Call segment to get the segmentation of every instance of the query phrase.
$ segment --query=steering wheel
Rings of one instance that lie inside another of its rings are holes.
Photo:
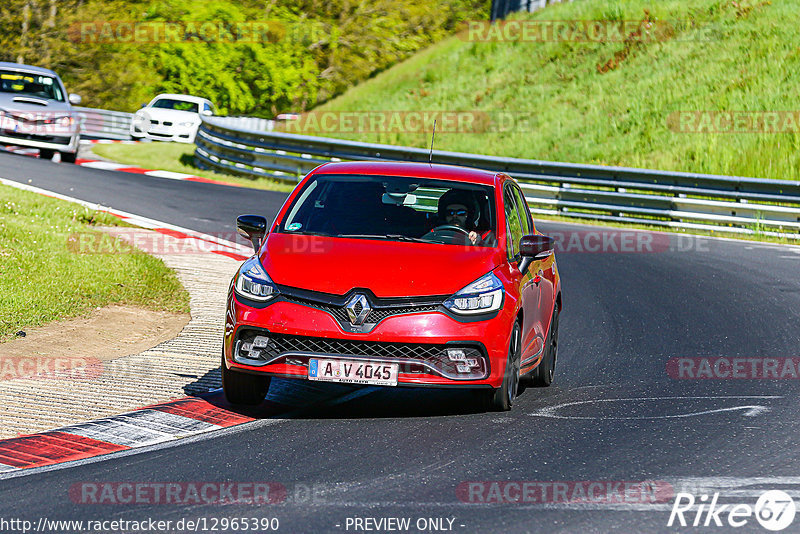
[[[431,233],[436,232],[440,230],[451,230],[458,231],[468,236],[470,232],[461,227],[454,225],[441,225],[434,228],[430,231]]]
[[[463,237],[465,242],[469,242],[469,236],[470,232],[458,226],[446,224],[438,226],[430,230],[429,235],[432,234],[438,237],[447,238],[455,238],[460,235]]]

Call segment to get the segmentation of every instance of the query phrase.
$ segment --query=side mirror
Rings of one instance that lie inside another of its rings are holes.
[[[82,97],[80,95],[72,93],[73,94],[69,94],[68,99],[69,103],[73,105],[80,105],[82,101]]]
[[[520,241],[520,253],[522,257],[518,267],[521,272],[525,274],[533,261],[544,259],[553,254],[554,250],[554,241],[552,237],[536,234],[532,234],[523,236]]]
[[[259,250],[261,242],[266,234],[267,224],[267,220],[263,216],[255,215],[242,215],[237,218],[237,232],[251,241],[255,251]]]
[[[202,110],[200,114],[204,116],[212,116],[213,114],[214,113],[210,110]]]

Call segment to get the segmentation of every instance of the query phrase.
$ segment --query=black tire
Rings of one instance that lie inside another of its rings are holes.
[[[503,383],[501,387],[490,392],[489,401],[489,409],[493,411],[506,411],[510,410],[518,393],[521,350],[521,328],[518,321],[514,323],[512,331]]]
[[[52,160],[53,157],[55,153],[55,151],[50,149],[40,149],[39,152],[39,159],[46,160]]]
[[[77,152],[73,153],[69,152],[61,152],[61,162],[64,163],[75,163],[77,158]]]
[[[227,368],[224,358],[221,369],[223,391],[228,402],[234,405],[254,406],[260,404],[267,395],[272,377],[245,373],[235,371]]]
[[[542,361],[539,365],[533,372],[533,385],[537,387],[546,387],[550,386],[554,378],[554,374],[557,360],[559,317],[560,312],[559,307],[556,303],[553,314],[543,357]]]

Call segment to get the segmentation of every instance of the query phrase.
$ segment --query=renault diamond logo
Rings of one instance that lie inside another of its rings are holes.
[[[371,307],[365,295],[361,294],[354,294],[345,306],[349,319],[352,325],[362,325],[371,311]]]

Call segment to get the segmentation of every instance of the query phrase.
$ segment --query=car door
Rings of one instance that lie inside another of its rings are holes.
[[[515,192],[513,183],[509,181],[505,184],[503,197],[506,222],[507,242],[507,252],[511,270],[519,284],[519,291],[523,313],[522,336],[522,352],[521,359],[523,367],[539,354],[543,346],[543,335],[541,314],[539,312],[539,298],[540,292],[539,285],[530,269],[524,274],[520,273],[518,266],[521,259],[520,250],[520,242],[526,227],[530,229],[530,224],[527,218],[524,226]]]
[[[528,271],[533,275],[535,284],[538,276],[539,297],[536,313],[540,314],[543,327],[543,336],[549,326],[550,313],[553,308],[554,301],[555,263],[555,256],[552,254],[545,259],[532,261]],[[523,192],[517,185],[512,187],[522,221],[524,235],[537,234],[535,226]]]

